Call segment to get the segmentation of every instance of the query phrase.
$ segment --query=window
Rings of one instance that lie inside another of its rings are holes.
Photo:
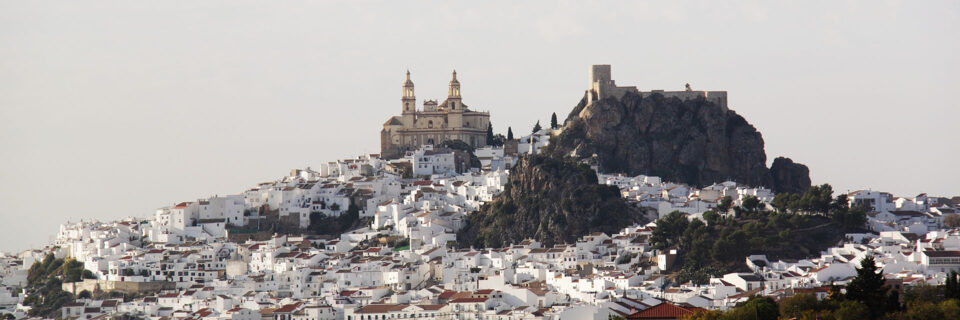
[[[431,120],[429,121],[428,122],[428,128],[433,128],[433,121]]]

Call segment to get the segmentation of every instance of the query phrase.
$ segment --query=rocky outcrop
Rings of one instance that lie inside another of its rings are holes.
[[[793,162],[790,158],[777,157],[773,162],[770,168],[771,185],[776,186],[775,190],[778,192],[784,192],[801,194],[807,191],[811,183],[809,175],[809,169],[805,165]]]
[[[730,180],[749,185],[766,186],[777,192],[801,192],[811,186],[806,167],[784,158],[776,168],[776,180],[767,167],[763,139],[760,133],[741,116],[704,99],[681,100],[677,98],[666,98],[658,94],[643,97],[635,93],[628,93],[619,99],[606,98],[586,106],[586,99],[582,99],[567,118],[563,130],[546,150],[555,156],[572,156],[581,159],[595,157],[601,172],[659,176],[666,181],[680,182],[702,187],[717,182]]]
[[[491,201],[482,206],[480,210],[469,215],[467,225],[458,233],[458,243],[464,247],[501,247],[532,238],[548,246],[558,243],[573,243],[579,238],[592,232],[615,233],[625,227],[642,220],[640,209],[629,205],[620,195],[617,187],[598,184],[596,174],[588,166],[571,161],[547,156],[524,156],[511,170],[505,190]]]
[[[475,149],[465,142],[461,140],[446,140],[436,145],[434,150],[438,153],[445,153],[454,152],[456,171],[461,173],[469,170],[469,168],[477,168],[481,167],[481,163],[479,159],[475,154]]]

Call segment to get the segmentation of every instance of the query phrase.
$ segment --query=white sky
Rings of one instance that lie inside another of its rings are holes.
[[[526,132],[537,119],[547,123],[552,111],[564,118],[584,93],[589,64],[611,63],[617,84],[679,91],[687,81],[696,89],[729,91],[729,105],[764,133],[768,161],[781,154],[810,166],[814,183],[830,182],[839,191],[871,187],[901,195],[960,195],[960,143],[958,89],[960,85],[960,2],[837,1],[757,2],[521,2],[373,2],[355,3],[204,1],[0,1],[0,250],[11,251],[50,242],[62,221],[151,215],[157,207],[219,194],[236,193],[299,168],[365,153],[378,153],[380,124],[399,111],[404,69],[412,70],[418,99],[443,99],[451,70],[456,67],[466,103],[474,109],[491,111],[495,131]]]

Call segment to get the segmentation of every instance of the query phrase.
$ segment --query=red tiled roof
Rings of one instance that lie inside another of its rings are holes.
[[[280,308],[275,310],[274,313],[292,313],[303,303],[299,302],[297,303],[289,304],[285,305]]]
[[[383,304],[370,304],[372,305],[367,305],[361,308],[357,313],[368,313],[366,314],[386,313],[394,311],[399,311],[409,306],[407,305]]]
[[[459,298],[457,299],[453,300],[449,303],[474,303],[485,302],[489,299],[487,298]]]
[[[932,257],[960,257],[960,251],[942,251],[928,250],[924,250],[923,252],[925,256]]]
[[[419,307],[425,310],[429,311],[433,311],[438,310],[445,306],[446,305],[439,304],[435,304],[437,305],[416,305]]]
[[[822,287],[806,288],[794,288],[794,292],[797,293],[829,293],[829,292],[831,288],[827,286],[820,286]]]
[[[449,299],[453,297],[453,296],[459,292],[455,291],[450,291],[448,290],[443,292],[437,297],[440,299]]]
[[[685,316],[691,315],[696,311],[701,309],[699,308],[687,308],[678,306],[668,302],[664,302],[652,307],[637,312],[626,317],[626,319],[679,319]]]

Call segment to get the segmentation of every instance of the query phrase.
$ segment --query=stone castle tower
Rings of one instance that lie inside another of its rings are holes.
[[[417,110],[414,84],[410,77],[410,71],[406,72],[406,80],[403,84],[401,102],[401,115],[392,117],[384,123],[381,132],[381,156],[385,158],[395,158],[401,156],[404,151],[412,150],[424,145],[433,145],[449,140],[460,140],[476,148],[487,145],[486,136],[486,130],[489,123],[489,113],[473,111],[466,105],[462,103],[460,83],[454,70],[448,86],[448,98],[438,105],[437,100],[425,100],[422,109]]]
[[[692,90],[688,83],[685,90],[681,91],[667,91],[661,90],[641,91],[636,87],[623,87],[617,86],[611,75],[611,65],[592,65],[590,68],[590,78],[587,97],[587,105],[591,104],[594,100],[600,100],[608,98],[619,99],[623,97],[628,91],[646,97],[653,94],[660,94],[667,98],[674,97],[684,100],[703,98],[720,106],[722,110],[727,111],[727,91],[698,91]]]

